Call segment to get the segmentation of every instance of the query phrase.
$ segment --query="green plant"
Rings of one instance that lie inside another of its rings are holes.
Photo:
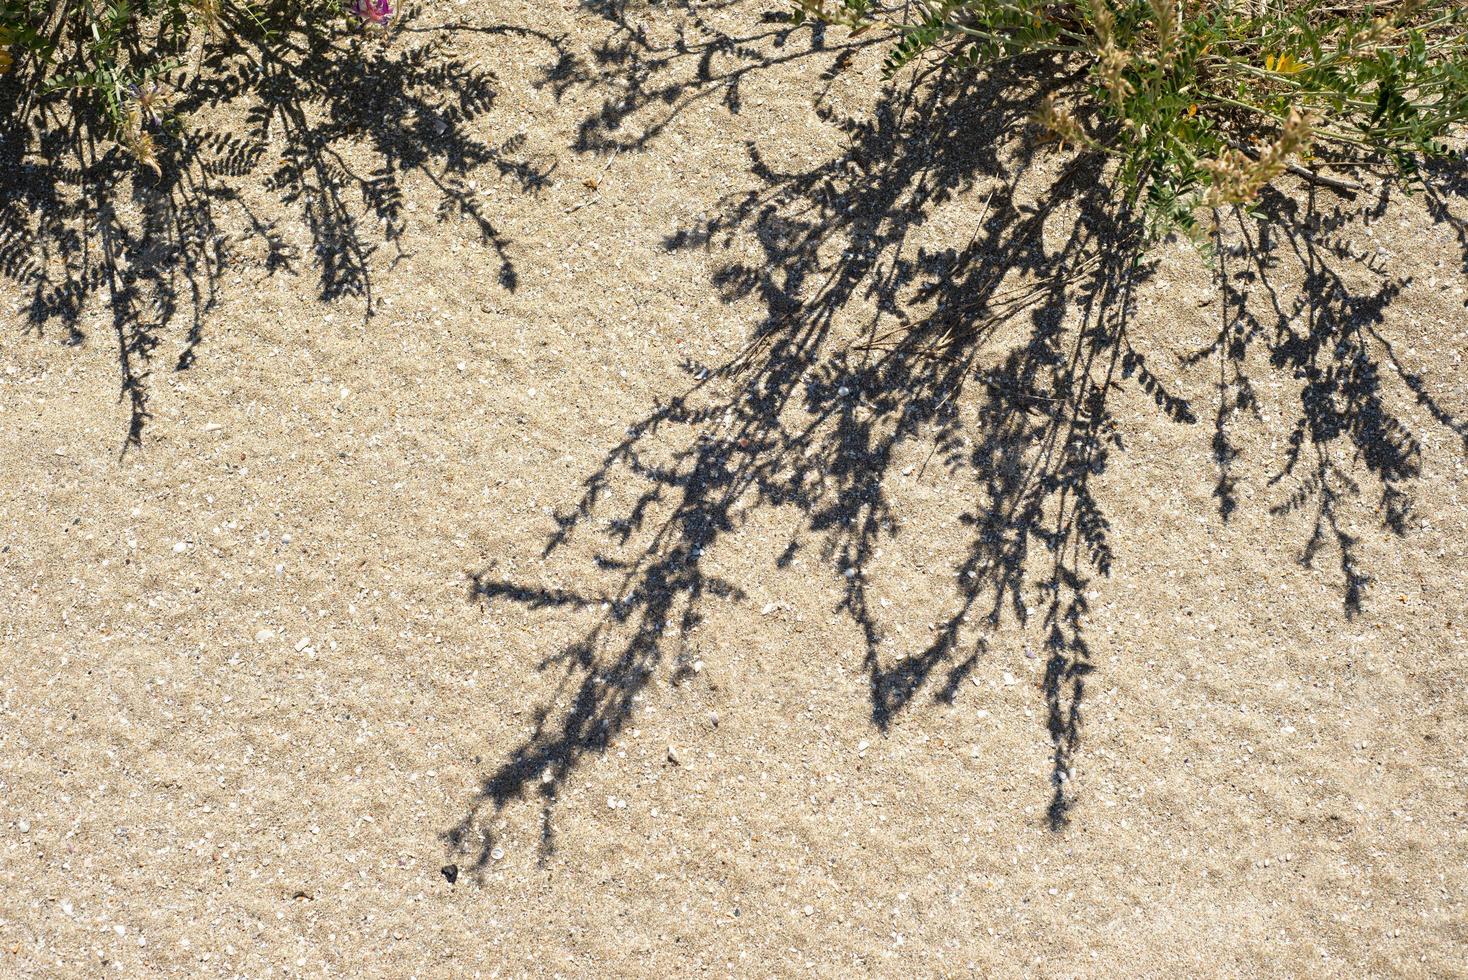
[[[1468,116],[1468,14],[1460,0],[1218,0],[929,0],[917,4],[892,0],[796,0],[795,19],[812,18],[862,31],[884,27],[898,36],[884,64],[889,76],[920,57],[937,56],[970,67],[1025,77],[1040,100],[1033,119],[1046,139],[1110,156],[1123,186],[1146,201],[1156,231],[1181,230],[1201,240],[1196,215],[1219,205],[1248,203],[1287,170],[1343,188],[1349,183],[1310,172],[1299,164],[1387,156],[1410,178],[1418,176],[1421,158],[1449,154],[1448,142]]]
[[[242,24],[260,39],[269,35],[268,20],[279,21],[280,8],[287,8],[296,24],[326,30],[350,13],[369,26],[386,26],[394,13],[388,0],[278,0],[269,6],[274,17],[267,19],[265,6],[246,0],[0,0],[0,73],[13,76],[7,83],[25,87],[31,96],[17,102],[16,114],[23,115],[60,96],[70,113],[97,121],[105,131],[102,135],[121,144],[137,161],[158,170],[155,137],[166,126],[167,110],[180,84],[188,84],[190,64],[199,65],[205,48]]]

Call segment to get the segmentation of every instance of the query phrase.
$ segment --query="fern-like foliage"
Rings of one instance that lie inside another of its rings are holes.
[[[1069,149],[1100,151],[1112,158],[1122,186],[1147,207],[1154,233],[1180,231],[1202,244],[1208,239],[1196,216],[1222,205],[1250,205],[1264,188],[1289,173],[1349,191],[1353,181],[1319,173],[1320,158],[1387,159],[1410,181],[1420,180],[1423,160],[1450,155],[1468,112],[1468,11],[1462,0],[1286,0],[1262,4],[1248,0],[934,0],[919,4],[857,0],[796,0],[796,20],[817,19],[859,31],[889,30],[894,39],[882,67],[889,76],[924,58],[942,59],[980,71],[1007,73],[1046,95],[1032,118],[1042,138]]]

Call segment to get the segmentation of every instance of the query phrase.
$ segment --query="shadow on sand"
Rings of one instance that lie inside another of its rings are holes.
[[[467,179],[490,168],[530,193],[542,186],[551,166],[522,154],[523,136],[491,141],[479,136],[500,94],[497,76],[454,50],[459,28],[401,28],[387,35],[300,30],[287,3],[258,9],[259,22],[227,4],[211,52],[186,70],[174,116],[189,123],[155,127],[158,172],[141,166],[108,140],[105,119],[72,109],[62,95],[45,93],[24,69],[0,81],[0,115],[26,124],[0,144],[0,271],[20,299],[13,307],[27,331],[80,345],[88,305],[102,307],[115,335],[122,399],[129,411],[123,450],[140,444],[149,414],[147,380],[166,329],[186,322],[181,352],[169,368],[186,371],[194,361],[226,269],[316,275],[321,299],[356,298],[369,318],[374,310],[374,270],[394,261],[375,254],[384,249],[402,254],[405,182],[422,178],[432,188],[439,218],[469,218],[498,261],[499,284],[513,291],[518,277],[507,242]],[[516,49],[552,48],[554,38],[505,28],[478,32],[503,36]],[[265,189],[265,206],[245,188]]]
[[[558,515],[541,552],[548,559],[577,535],[598,536],[597,559],[571,571],[579,587],[553,590],[483,571],[473,576],[472,601],[587,612],[590,626],[540,664],[553,692],[537,709],[533,730],[486,778],[460,823],[446,834],[451,854],[471,867],[484,867],[494,846],[493,817],[517,798],[540,801],[543,854],[554,850],[554,804],[580,762],[610,748],[653,678],[679,679],[694,658],[689,639],[711,600],[744,595],[741,585],[705,571],[707,553],[764,509],[796,509],[802,529],[768,556],[780,568],[805,551],[826,568],[835,607],[860,628],[872,723],[880,731],[924,701],[953,701],[1000,624],[1038,625],[1044,638],[1044,722],[1052,745],[1047,823],[1059,831],[1076,801],[1072,783],[1092,662],[1085,625],[1091,591],[1113,563],[1110,525],[1091,480],[1123,457],[1116,393],[1133,386],[1179,426],[1211,415],[1219,513],[1226,521],[1238,508],[1232,420],[1256,407],[1250,364],[1299,384],[1287,449],[1274,479],[1288,499],[1275,510],[1313,510],[1314,530],[1299,557],[1336,556],[1345,615],[1359,611],[1371,574],[1338,515],[1344,498],[1379,493],[1382,521],[1403,534],[1422,453],[1408,425],[1390,411],[1386,388],[1403,386],[1460,437],[1468,428],[1432,399],[1426,381],[1405,371],[1376,327],[1404,284],[1342,242],[1337,232],[1363,207],[1331,196],[1271,197],[1255,215],[1222,215],[1217,236],[1218,337],[1182,363],[1217,362],[1217,387],[1186,397],[1153,373],[1132,292],[1156,272],[1142,248],[1143,227],[1092,157],[1073,158],[1057,174],[1024,148],[1021,133],[1038,94],[1016,96],[997,80],[937,76],[884,90],[871,112],[837,120],[848,138],[843,154],[791,173],[748,151],[758,190],[728,197],[716,218],[671,236],[665,247],[732,255],[757,242],[758,259],[722,263],[713,280],[727,302],[756,297],[765,310],[745,350],[722,365],[688,364],[689,388],[637,421],[585,482],[584,495]],[[896,655],[864,570],[884,540],[902,532],[904,517],[890,500],[898,448],[914,441],[968,485],[964,557],[954,565],[947,613],[924,644]],[[604,49],[625,80],[580,133],[581,149],[641,149],[665,121],[621,135],[618,124],[651,101],[676,107],[723,92],[721,79],[704,75],[686,90],[656,82],[672,60],[705,56],[680,45],[661,49],[620,25]],[[967,242],[935,250],[916,243],[925,220],[956,194],[987,202]],[[758,36],[723,44],[748,59],[730,78],[782,59],[749,49]],[[838,72],[851,52],[831,52],[826,67]]]
[[[1093,587],[1113,564],[1112,530],[1092,480],[1124,458],[1117,394],[1136,389],[1171,423],[1211,425],[1218,512],[1226,521],[1239,509],[1237,419],[1256,410],[1259,365],[1299,390],[1276,475],[1281,510],[1314,516],[1299,560],[1336,559],[1345,615],[1355,615],[1370,592],[1371,570],[1340,514],[1348,499],[1371,496],[1386,527],[1405,534],[1423,451],[1407,423],[1390,409],[1402,390],[1468,449],[1468,425],[1401,362],[1378,325],[1407,284],[1347,243],[1342,231],[1358,214],[1384,211],[1387,197],[1355,204],[1314,192],[1268,198],[1255,215],[1223,215],[1218,231],[1216,337],[1180,363],[1217,365],[1211,391],[1172,391],[1149,361],[1159,360],[1132,296],[1154,273],[1138,218],[1108,183],[1100,159],[1030,155],[1022,131],[1039,94],[976,75],[950,79],[939,72],[884,89],[868,112],[830,119],[846,134],[842,153],[790,171],[749,148],[749,192],[730,195],[713,218],[670,236],[665,248],[722,255],[713,282],[724,299],[762,308],[745,349],[723,364],[688,363],[688,388],[635,422],[558,516],[540,551],[548,559],[576,535],[597,539],[597,559],[573,570],[577,585],[557,591],[483,571],[473,577],[472,601],[585,612],[585,632],[541,663],[550,688],[529,735],[489,773],[447,840],[452,855],[474,868],[491,860],[493,816],[519,798],[542,805],[544,851],[554,849],[554,804],[581,763],[612,745],[652,679],[690,671],[689,637],[714,599],[742,596],[744,588],[707,570],[707,553],[767,508],[799,514],[799,530],[767,557],[772,568],[809,556],[828,573],[833,608],[859,629],[872,725],[882,731],[922,704],[955,699],[1001,625],[1037,626],[1044,639],[1044,721],[1051,743],[1048,824],[1059,830],[1076,802],[1073,779],[1093,661],[1085,625]],[[584,58],[550,35],[514,27],[405,30],[392,40],[308,38],[281,21],[269,42],[233,23],[234,42],[216,53],[182,107],[241,125],[174,132],[164,139],[156,177],[97,142],[98,120],[72,117],[14,77],[0,86],[0,112],[32,120],[30,134],[0,143],[0,272],[21,287],[24,324],[80,343],[82,315],[93,300],[108,307],[130,419],[125,445],[138,444],[148,415],[146,380],[162,328],[183,314],[192,323],[175,370],[193,363],[223,271],[246,254],[251,268],[316,272],[322,298],[357,297],[371,315],[375,251],[402,247],[404,180],[422,176],[437,190],[439,214],[471,217],[509,290],[523,274],[466,176],[491,167],[533,192],[549,175],[513,138],[494,143],[474,135],[500,96],[495,74],[455,53],[455,36],[492,34],[548,60],[538,84],[559,96],[590,91],[601,105],[581,122],[570,148],[588,154],[642,153],[689,108],[712,103],[737,114],[745,80],[785,64],[808,65],[814,99],[874,39],[832,44],[818,28],[764,21],[732,35],[709,19],[716,8],[673,9],[653,37],[629,3],[585,5],[602,34]],[[899,451],[914,442],[967,487],[946,611],[924,643],[898,653],[865,571],[884,542],[903,532],[905,517],[893,497]],[[955,197],[984,202],[965,240],[933,245],[925,223]],[[1461,173],[1436,173],[1428,211],[1468,240],[1455,210],[1465,187]],[[243,176],[265,184],[304,232],[304,246],[238,189]],[[225,233],[224,211],[242,213],[247,233]]]

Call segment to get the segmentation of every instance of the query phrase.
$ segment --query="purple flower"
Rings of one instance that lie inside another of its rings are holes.
[[[390,0],[354,0],[351,11],[364,21],[377,26],[386,26],[394,13]]]
[[[129,86],[129,91],[140,115],[156,126],[161,124],[160,107],[166,104],[169,92],[166,86],[154,80],[141,85],[133,84]]]

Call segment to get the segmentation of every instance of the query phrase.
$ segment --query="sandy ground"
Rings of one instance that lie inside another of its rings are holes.
[[[1032,152],[1019,96],[981,83],[922,91],[880,84],[879,49],[763,21],[758,3],[662,8],[459,3],[368,50],[355,77],[305,74],[259,130],[234,95],[195,110],[199,153],[162,183],[126,174],[97,225],[71,243],[24,228],[85,220],[44,160],[8,158],[0,409],[0,972],[7,976],[558,975],[1468,975],[1468,764],[1464,764],[1468,402],[1464,199],[1379,188],[1348,201],[1307,187],[1266,205],[1279,231],[1228,218],[1215,275],[1187,245],[1164,245],[1133,272],[1095,163]],[[96,274],[107,253],[125,275]]]

